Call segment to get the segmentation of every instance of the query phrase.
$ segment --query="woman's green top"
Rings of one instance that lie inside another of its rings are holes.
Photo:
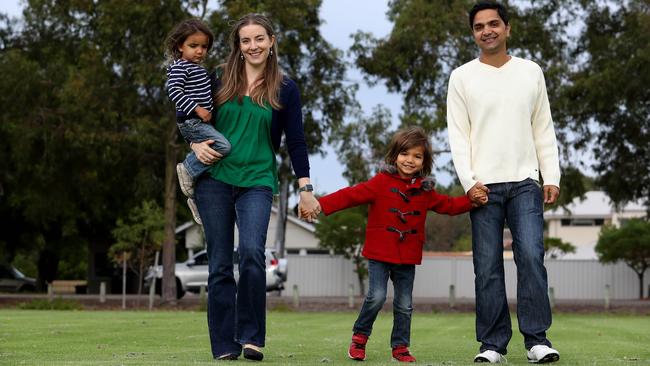
[[[241,105],[236,98],[219,106],[215,125],[216,129],[228,139],[232,146],[230,154],[212,166],[210,173],[213,178],[228,184],[239,187],[265,186],[271,188],[276,195],[279,190],[275,152],[273,148],[270,131],[272,119],[272,109],[270,105],[262,107],[252,101],[250,97],[244,96]]]

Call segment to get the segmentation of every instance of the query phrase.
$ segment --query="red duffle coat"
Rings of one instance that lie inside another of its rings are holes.
[[[427,190],[423,189],[422,178],[403,179],[399,175],[381,172],[368,181],[335,192],[320,198],[319,201],[323,212],[328,215],[343,209],[364,204],[370,204],[364,245],[362,255],[366,258],[384,262],[400,264],[420,264],[422,260],[422,252],[425,239],[425,224],[427,211],[431,210],[441,214],[455,215],[470,211],[472,203],[467,196],[452,197],[437,193],[434,189]]]

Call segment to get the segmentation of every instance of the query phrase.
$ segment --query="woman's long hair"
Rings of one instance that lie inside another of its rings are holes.
[[[237,98],[240,103],[246,92],[248,86],[245,71],[245,60],[241,59],[243,55],[240,49],[240,40],[239,31],[245,26],[252,24],[262,26],[266,31],[269,38],[275,35],[271,21],[263,15],[259,14],[247,14],[236,22],[230,33],[231,51],[225,64],[220,65],[223,69],[221,87],[216,96],[216,105],[220,105],[230,100]],[[250,96],[254,103],[264,107],[267,101],[273,109],[281,109],[279,94],[283,76],[280,70],[277,59],[277,37],[272,47],[259,83],[250,92]]]

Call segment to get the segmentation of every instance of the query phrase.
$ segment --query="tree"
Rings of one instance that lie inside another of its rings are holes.
[[[604,226],[601,231],[595,250],[599,256],[599,260],[603,263],[615,263],[621,260],[628,265],[637,275],[639,279],[639,298],[643,298],[644,274],[650,265],[650,222],[640,219],[631,219],[618,228],[611,226]]]
[[[123,217],[144,199],[164,202],[166,238],[163,247],[163,300],[173,304],[176,296],[174,276],[175,254],[174,232],[177,214],[188,216],[186,209],[178,201],[174,166],[188,148],[178,139],[173,111],[163,89],[165,77],[162,44],[167,32],[179,21],[192,15],[206,16],[216,32],[215,55],[206,61],[210,70],[223,59],[230,21],[249,11],[266,12],[278,25],[282,66],[300,85],[305,110],[305,124],[310,152],[317,153],[330,132],[339,122],[350,100],[347,87],[342,84],[345,66],[339,57],[341,53],[323,40],[319,32],[318,1],[220,1],[218,10],[208,14],[206,0],[125,1],[79,1],[31,0],[26,5],[21,26],[5,16],[0,16],[0,71],[4,76],[0,92],[10,97],[0,99],[0,211],[10,229],[0,231],[0,251],[8,260],[28,250],[44,253],[66,253],[65,247],[85,243],[89,248],[89,274],[110,275],[110,267],[99,273],[111,242],[111,231],[118,217]],[[39,255],[44,258],[65,260],[59,256]],[[280,172],[289,172],[286,162]],[[56,264],[48,263],[47,268],[57,268]]]
[[[171,250],[173,254],[173,227],[176,214],[174,205],[176,186],[173,169],[167,169],[167,179],[163,179],[164,168],[178,161],[173,149],[166,154],[166,146],[175,144],[176,136],[172,109],[162,91],[164,79],[161,45],[166,33],[175,22],[190,15],[184,6],[193,2],[166,1],[160,2],[88,1],[61,2],[50,0],[34,0],[27,3],[21,28],[14,27],[12,22],[2,19],[0,72],[5,75],[0,91],[11,96],[0,101],[0,137],[3,142],[0,152],[1,182],[4,193],[0,202],[0,210],[16,223],[1,234],[9,256],[14,255],[17,248],[33,246],[42,253],[61,253],[66,246],[82,242],[89,246],[90,267],[98,270],[110,244],[110,232],[117,219],[143,199],[162,198],[160,194],[166,184],[168,221],[171,231]]]
[[[142,293],[143,278],[145,269],[147,265],[152,264],[153,254],[160,249],[165,235],[164,228],[165,224],[163,211],[155,201],[143,201],[140,206],[133,208],[126,219],[119,218],[113,231],[112,234],[116,241],[110,248],[109,255],[117,264],[121,264],[123,259],[122,256],[127,254],[128,262],[128,266],[138,277],[138,294]]]
[[[352,259],[357,275],[361,297],[365,295],[365,288],[364,281],[368,273],[367,264],[361,253],[361,249],[363,245],[365,236],[365,228],[367,221],[367,207],[356,207],[335,213],[326,217],[322,217],[316,225],[316,236],[319,240],[319,246],[331,250],[336,254],[342,254],[345,259]]]
[[[545,258],[550,258],[555,259],[569,253],[576,253],[576,248],[572,244],[563,241],[559,238],[553,238],[549,237],[544,239],[544,244]]]
[[[365,117],[357,107],[353,111],[353,116],[356,120],[344,124],[333,134],[332,139],[339,153],[337,158],[346,168],[342,174],[351,185],[366,181],[381,168],[386,149],[392,135],[391,128],[391,112],[381,105],[377,105],[370,116]]]
[[[647,86],[650,80],[650,7],[645,0],[618,2],[616,7],[604,2],[585,2],[586,26],[579,40],[579,46],[572,55],[574,59],[585,60],[571,77],[563,97],[568,105],[567,112],[567,122],[580,138],[577,142],[592,149],[596,160],[592,166],[599,175],[597,182],[615,203],[621,203],[641,199],[650,205],[650,106],[650,91]]]

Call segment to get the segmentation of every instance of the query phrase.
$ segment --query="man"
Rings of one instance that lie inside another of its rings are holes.
[[[551,314],[547,290],[547,276],[543,261],[543,203],[554,204],[559,194],[560,171],[557,145],[544,78],[541,68],[534,62],[507,55],[506,41],[511,31],[506,10],[502,5],[493,2],[481,1],[470,10],[469,21],[475,41],[480,49],[480,57],[455,69],[450,76],[447,105],[449,138],[454,164],[461,183],[466,191],[481,189],[480,180],[489,189],[488,204],[471,212],[473,253],[476,299],[476,335],[482,347],[474,362],[503,363],[512,331],[505,289],[503,261],[503,229],[506,222],[512,233],[514,258],[517,266],[517,313],[520,333],[523,333],[528,360],[534,364],[559,361],[559,353],[552,348],[545,334],[551,324]],[[540,172],[544,186],[539,186]]]

